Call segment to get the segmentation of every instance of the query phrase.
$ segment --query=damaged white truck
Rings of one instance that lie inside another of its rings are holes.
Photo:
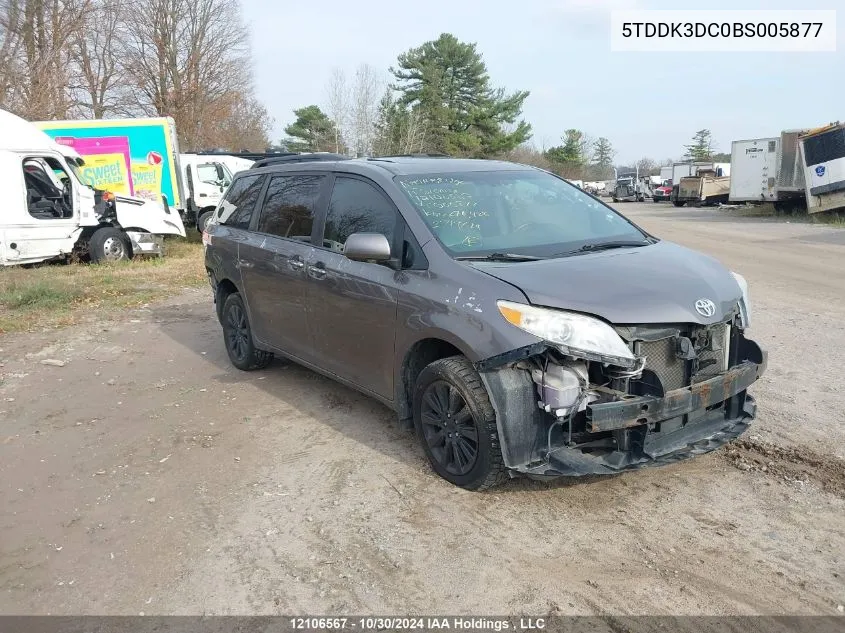
[[[164,235],[186,236],[184,226],[178,213],[159,203],[97,190],[84,183],[79,172],[83,159],[71,148],[60,145],[30,123],[8,112],[0,110],[0,123],[3,133],[0,143],[0,194],[3,200],[3,211],[0,217],[0,265],[19,265],[75,258],[97,262],[126,260],[136,255],[161,255]]]

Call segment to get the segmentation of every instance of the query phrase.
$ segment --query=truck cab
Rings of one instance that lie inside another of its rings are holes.
[[[226,189],[232,181],[232,173],[226,165],[215,157],[192,154],[181,154],[179,158],[182,172],[182,177],[187,190],[185,213],[189,222],[195,225],[201,233]]]

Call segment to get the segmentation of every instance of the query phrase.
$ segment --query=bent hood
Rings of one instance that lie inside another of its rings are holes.
[[[117,219],[121,226],[128,230],[133,228],[140,229],[155,235],[164,235],[171,234],[186,237],[184,225],[178,213],[173,209],[165,210],[163,204],[132,197],[116,196],[116,207]]]
[[[728,270],[713,258],[670,242],[662,241],[649,246],[614,250],[532,262],[472,262],[473,267],[521,289],[531,304],[580,312],[597,316],[617,325],[672,323],[694,323],[706,325],[722,321],[737,308],[742,292],[737,282]],[[696,311],[696,302],[703,299],[712,301],[716,307],[715,313],[709,318]]]

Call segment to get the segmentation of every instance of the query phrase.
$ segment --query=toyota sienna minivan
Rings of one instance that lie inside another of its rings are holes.
[[[711,451],[743,433],[755,417],[755,401],[746,391],[765,371],[768,354],[747,336],[751,309],[745,280],[712,258],[653,236],[605,204],[547,171],[508,162],[416,156],[352,159],[314,154],[265,160],[236,175],[203,236],[206,265],[229,359],[237,369],[264,369],[278,354],[382,401],[414,428],[434,472],[455,485],[479,491],[521,474],[535,478],[605,474],[673,462]]]

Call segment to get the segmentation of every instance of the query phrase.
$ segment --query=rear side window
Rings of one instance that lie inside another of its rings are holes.
[[[310,242],[314,219],[320,192],[325,176],[313,175],[293,175],[289,176],[275,176],[271,178],[259,219],[258,232],[296,240]]]
[[[252,217],[263,183],[262,175],[240,177],[232,184],[225,197],[221,202],[218,219],[219,223],[231,227],[243,229],[249,228]]]
[[[397,211],[393,204],[375,187],[363,181],[351,178],[337,177],[334,186],[327,214],[323,240],[323,246],[340,252],[349,235],[359,232],[381,233],[392,243],[397,220]]]

